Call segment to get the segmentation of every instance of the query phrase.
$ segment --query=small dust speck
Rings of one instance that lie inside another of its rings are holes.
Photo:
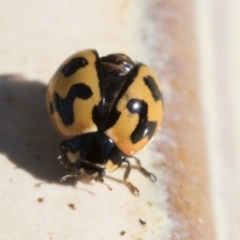
[[[126,232],[125,231],[121,231],[120,234],[120,235],[124,236],[122,235],[125,235]]]
[[[39,203],[44,201],[44,199],[42,198],[38,198],[37,200]]]
[[[142,225],[146,225],[146,222],[141,219],[139,219],[140,224]]]
[[[74,204],[70,203],[69,205],[68,203],[69,208],[72,208],[70,209],[75,210],[76,209]]]
[[[151,207],[154,205],[150,202],[148,202],[148,205]]]

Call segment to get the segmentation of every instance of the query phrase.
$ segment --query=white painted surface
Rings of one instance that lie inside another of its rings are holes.
[[[211,190],[216,230],[218,240],[236,240],[240,239],[240,209],[239,205],[240,199],[240,112],[240,63],[239,59],[240,53],[240,30],[239,26],[240,20],[240,2],[236,0],[225,1],[207,0],[196,0],[196,8],[198,28],[200,68],[202,79],[202,93],[205,113],[205,117],[208,153],[208,162],[211,180]]]

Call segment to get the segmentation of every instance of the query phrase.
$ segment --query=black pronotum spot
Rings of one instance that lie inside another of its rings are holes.
[[[139,121],[135,129],[131,135],[131,139],[132,143],[136,143],[146,136],[148,136],[148,139],[151,139],[153,137],[157,124],[157,123],[152,121],[148,121],[148,116],[147,118],[148,112],[148,106],[146,102],[142,100],[136,99],[132,99],[128,102],[127,107],[127,108],[131,113],[140,115],[139,116]]]
[[[74,58],[68,63],[64,66],[63,67],[61,72],[63,73],[65,77],[68,77],[75,73],[79,68],[85,67],[88,63],[88,62],[85,58],[81,57],[76,57],[78,58]]]
[[[73,103],[76,98],[80,98],[85,100],[89,99],[92,95],[93,94],[91,88],[85,84],[81,83],[72,86],[69,91],[67,96],[65,98],[61,98],[56,92],[53,96],[53,101],[51,102],[55,103],[55,107],[53,104],[50,104],[50,109],[54,111],[55,110],[57,111],[62,119],[62,120],[65,125],[69,125],[73,124],[74,120],[73,105]]]

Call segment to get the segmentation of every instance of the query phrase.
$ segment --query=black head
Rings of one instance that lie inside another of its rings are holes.
[[[61,161],[67,170],[71,173],[68,177],[77,177],[83,181],[102,180],[105,174],[105,165],[109,160],[114,161],[119,158],[122,162],[122,153],[118,149],[112,140],[104,134],[97,132],[80,135],[70,140],[64,141],[60,143],[60,147],[63,157]]]

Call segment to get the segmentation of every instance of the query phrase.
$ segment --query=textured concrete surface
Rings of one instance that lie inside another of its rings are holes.
[[[148,1],[106,0],[93,1],[79,0],[46,1],[14,0],[5,1],[0,0],[0,173],[0,239],[79,239],[83,240],[98,239],[186,240],[213,239],[213,229],[211,221],[211,202],[208,196],[208,179],[205,161],[205,146],[208,150],[208,165],[210,170],[211,190],[214,205],[215,221],[221,240],[229,239],[230,234],[236,238],[238,233],[236,225],[230,223],[237,222],[238,216],[234,211],[239,194],[232,187],[232,182],[236,182],[239,165],[234,154],[230,160],[226,157],[236,143],[239,135],[229,134],[232,144],[225,145],[217,140],[227,135],[220,129],[229,125],[227,117],[224,125],[217,120],[225,114],[216,111],[219,107],[217,100],[215,87],[218,82],[213,80],[216,76],[213,72],[213,46],[208,42],[212,29],[208,27],[212,19],[212,11],[206,11],[214,1],[196,1],[198,11],[194,12],[193,0],[184,0],[184,4],[176,0],[152,0]],[[66,173],[55,157],[59,154],[58,144],[62,139],[53,129],[48,118],[45,106],[45,92],[48,81],[62,61],[74,52],[90,48],[96,48],[101,56],[109,53],[124,52],[134,59],[150,65],[157,73],[162,81],[165,94],[166,117],[162,130],[151,144],[138,154],[144,166],[156,174],[159,181],[154,185],[133,169],[130,180],[138,186],[143,195],[135,198],[121,182],[124,169],[120,169],[107,177],[105,182],[113,188],[111,192],[103,185],[95,183],[88,185],[70,180],[63,184],[58,179]],[[224,80],[220,91],[227,90],[230,104],[237,101],[236,88],[227,89],[228,85]],[[198,45],[201,49],[200,62],[201,82],[199,78],[196,51]],[[228,76],[237,68],[228,63]],[[204,90],[204,111],[200,106]],[[195,29],[195,13],[197,13],[198,28]],[[232,47],[227,55],[230,59],[234,51]],[[207,135],[204,131],[203,118],[207,127]],[[234,111],[229,110],[227,114],[236,116]],[[141,225],[139,219],[146,221],[146,225]],[[225,181],[225,168],[229,178]],[[220,56],[220,51],[223,41],[218,46]],[[230,126],[239,126],[237,121]],[[227,7],[229,16],[232,11]],[[196,32],[199,41],[197,46]],[[229,22],[236,20],[227,18]],[[232,27],[229,32],[233,33]]]
[[[59,182],[59,178],[64,175],[65,171],[55,158],[59,154],[58,145],[62,138],[55,132],[50,124],[45,107],[45,88],[50,78],[63,60],[76,51],[89,48],[96,48],[101,56],[109,53],[120,52],[126,53],[134,59],[149,64],[149,55],[147,49],[144,45],[140,29],[144,27],[145,12],[143,1],[139,2],[100,0],[102,1],[77,1],[73,0],[65,1],[36,1],[23,0],[19,1],[0,1],[0,123],[0,159],[1,163],[0,202],[0,239],[79,239],[83,240],[96,239],[170,239],[170,225],[166,209],[166,196],[164,186],[158,181],[155,185],[133,169],[130,180],[141,189],[142,195],[138,197],[133,196],[121,182],[124,168],[114,172],[105,181],[114,189],[110,192],[105,186],[97,183],[90,185],[70,180],[63,184]],[[143,160],[142,164],[154,172],[153,163],[161,161],[162,156],[146,148],[139,155]],[[146,221],[147,225],[141,225],[139,219]],[[156,169],[156,175],[160,178],[161,172]]]

